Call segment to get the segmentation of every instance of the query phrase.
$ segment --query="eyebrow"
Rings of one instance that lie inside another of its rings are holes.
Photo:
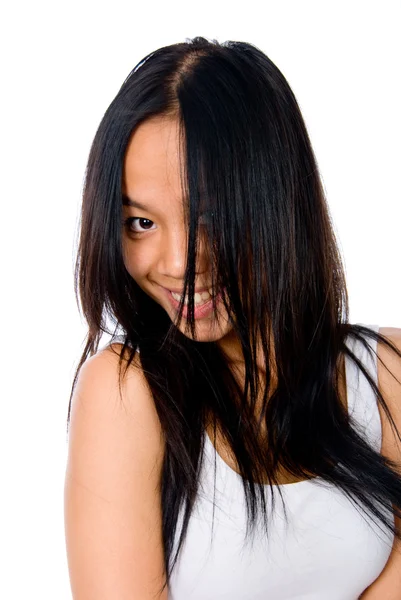
[[[122,202],[124,206],[128,206],[142,210],[146,212],[151,212],[151,209],[147,206],[131,198],[125,194],[123,192],[122,197]]]
[[[123,205],[128,206],[142,210],[147,211],[149,211],[148,207],[141,203],[137,201],[132,199],[125,194],[123,194],[122,197]]]

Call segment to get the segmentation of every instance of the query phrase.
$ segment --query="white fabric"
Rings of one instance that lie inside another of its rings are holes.
[[[253,546],[244,546],[246,515],[245,500],[240,476],[225,463],[215,450],[210,438],[206,435],[205,458],[201,475],[201,489],[189,525],[187,536],[172,574],[168,599],[176,600],[355,600],[381,573],[390,555],[394,537],[385,530],[381,523],[377,525],[348,499],[339,489],[319,478],[280,486],[286,505],[289,522],[287,531],[279,491],[274,494],[275,504],[274,521],[269,521],[270,527],[268,541],[260,528]],[[349,411],[374,449],[381,451],[381,422],[375,397],[367,381],[349,358],[345,356],[348,403]],[[347,339],[347,346],[355,352],[377,382],[377,361],[374,353],[372,361],[362,343]],[[216,487],[213,538],[211,529],[213,510],[214,463],[216,458]],[[181,529],[183,510],[178,523],[175,544]],[[376,342],[368,340],[369,344],[376,350]],[[368,325],[377,332],[380,326]]]

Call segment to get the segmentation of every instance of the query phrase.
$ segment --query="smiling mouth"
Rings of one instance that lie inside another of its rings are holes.
[[[211,296],[209,292],[204,291],[204,292],[195,294],[194,311],[194,315],[195,319],[206,317],[210,315],[214,312],[213,303],[213,296]],[[179,309],[181,299],[181,295],[175,293],[165,288],[171,304],[177,312]],[[186,297],[184,304],[182,315],[184,318],[188,318],[188,301]],[[222,298],[222,293],[219,291],[215,297],[215,302],[218,303]]]
[[[200,306],[205,304],[210,301],[213,297],[213,292],[212,288],[208,288],[210,289],[195,293],[194,298],[194,302],[195,306]],[[178,302],[180,302],[182,298],[182,295],[169,290],[172,297]],[[184,301],[184,305],[187,306],[189,302],[189,298],[187,294]]]

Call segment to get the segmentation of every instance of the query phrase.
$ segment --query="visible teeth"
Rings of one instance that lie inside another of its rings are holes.
[[[212,288],[210,288],[209,291],[204,291],[200,293],[195,293],[194,299],[194,303],[195,305],[199,305],[204,303],[210,299],[212,294],[211,295]],[[178,300],[176,301],[181,301],[182,296],[179,294],[172,292],[171,292],[174,299]],[[189,300],[188,299],[188,295],[186,295],[184,302],[185,305],[188,305]]]
[[[171,292],[172,295],[174,299],[177,299],[175,300],[180,301],[181,299],[181,295],[177,294],[178,293]],[[188,296],[186,296],[186,301],[188,298]]]

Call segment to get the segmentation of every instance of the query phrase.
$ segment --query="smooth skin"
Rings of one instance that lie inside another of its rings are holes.
[[[66,544],[72,596],[76,600],[167,600],[167,590],[160,596],[156,595],[163,582],[163,557],[160,484],[164,447],[159,420],[144,377],[140,369],[131,367],[122,387],[122,402],[118,390],[118,357],[108,347],[90,358],[82,367],[73,400],[71,412],[69,450],[65,481],[65,495],[64,499]]]
[[[168,600],[168,590],[156,595],[164,580],[164,563],[162,537],[161,476],[165,445],[157,412],[137,355],[122,383],[122,400],[118,389],[118,356],[112,351],[122,349],[118,343],[103,349],[86,361],[80,372],[72,401],[64,502],[66,547],[73,600]],[[146,210],[124,206],[124,218],[137,217],[130,225],[130,231],[124,228],[124,258],[127,270],[142,289],[164,308],[173,321],[175,314],[164,289],[182,289],[185,271],[186,233],[184,225],[180,183],[176,122],[171,119],[154,118],[141,124],[131,138],[124,163],[124,194],[146,206]],[[363,600],[401,600],[401,548],[397,541],[386,566],[377,579],[362,595]],[[218,306],[222,317],[219,327],[213,316],[196,321],[199,340],[218,342],[241,371],[240,348],[233,334],[222,304]],[[397,426],[401,432],[401,387],[378,362],[379,387],[385,398]],[[379,404],[383,433],[382,453],[401,463],[401,450]],[[206,249],[201,240],[196,287],[208,287],[210,281]],[[380,347],[378,353],[401,382],[401,361]],[[380,332],[388,336],[401,350],[401,328],[381,328]],[[183,319],[182,332],[189,336]]]

